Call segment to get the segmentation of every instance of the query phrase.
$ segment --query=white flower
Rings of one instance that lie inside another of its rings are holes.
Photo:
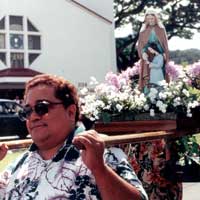
[[[98,82],[95,77],[91,76],[90,79],[90,85],[97,85],[98,83]]]
[[[154,109],[150,109],[150,116],[153,116],[151,117],[155,116],[155,112]]]
[[[182,90],[182,92],[186,95],[184,96],[189,97],[190,94],[188,93],[190,92],[185,89]]]
[[[144,110],[147,111],[149,110],[149,105],[147,104],[144,105]]]
[[[157,101],[156,105],[162,113],[166,113],[166,111],[167,105],[163,103],[163,102],[159,100],[160,101]]]
[[[88,92],[88,88],[85,87],[80,90],[81,95],[86,95]]]
[[[159,98],[165,100],[167,98],[167,94],[163,92],[160,92],[159,94]]]
[[[159,80],[159,85],[165,87],[169,86],[168,85],[166,81],[164,80],[160,81]]]
[[[189,102],[188,104],[188,108],[194,108],[198,106],[199,106],[199,105],[198,101],[192,101],[194,102]]]
[[[174,108],[175,107],[181,105],[181,98],[180,97],[176,97],[173,101]]]
[[[116,107],[119,112],[122,110],[123,106],[119,104],[117,104]]]
[[[155,88],[150,88],[150,94],[155,94],[155,96],[158,92],[159,91]]]
[[[192,113],[188,112],[190,113],[187,113],[187,117],[192,117]]]

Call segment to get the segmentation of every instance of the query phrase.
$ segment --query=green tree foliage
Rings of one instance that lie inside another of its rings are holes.
[[[137,0],[139,1],[131,0],[114,0],[115,26],[116,29],[122,27],[127,24],[131,23],[133,30],[133,34],[123,39],[116,39],[117,52],[117,56],[118,70],[120,71],[128,66],[132,66],[134,62],[138,60],[137,53],[135,49],[139,34],[139,31],[141,27],[146,10],[150,8],[157,9],[161,15],[162,21],[165,26],[167,33],[168,39],[170,39],[174,36],[177,36],[181,38],[192,39],[195,30],[200,31],[200,0],[159,0],[161,1],[153,0]]]

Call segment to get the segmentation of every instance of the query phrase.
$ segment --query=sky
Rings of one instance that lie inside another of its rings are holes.
[[[200,49],[200,33],[195,33],[195,34],[191,40],[182,39],[177,37],[174,37],[168,41],[169,49],[170,50],[182,50],[189,49],[193,48]],[[128,35],[132,34],[132,30],[131,25],[127,25],[126,27],[115,30],[115,36],[118,37],[124,37]]]

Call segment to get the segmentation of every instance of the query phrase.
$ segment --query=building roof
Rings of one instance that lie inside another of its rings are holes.
[[[0,70],[0,77],[32,77],[39,74],[41,74],[43,73],[29,68],[5,68],[7,69]]]

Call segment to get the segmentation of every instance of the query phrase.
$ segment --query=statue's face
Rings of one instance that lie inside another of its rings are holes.
[[[150,26],[154,26],[156,23],[156,19],[155,15],[149,14],[147,15],[146,16],[146,23],[150,25]]]
[[[148,46],[148,51],[153,54],[156,54],[156,52],[153,48],[149,47]]]

